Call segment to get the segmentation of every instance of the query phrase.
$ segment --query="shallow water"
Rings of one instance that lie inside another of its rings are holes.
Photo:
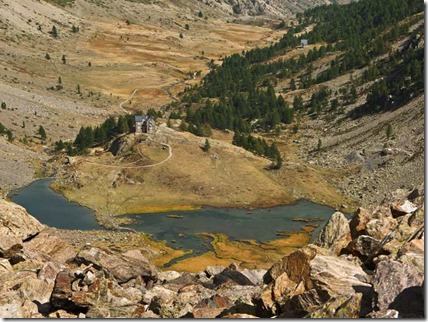
[[[135,222],[127,226],[137,230],[152,234],[156,239],[168,241],[168,245],[175,248],[192,249],[203,253],[210,248],[208,239],[194,235],[201,233],[222,233],[228,236],[230,240],[255,240],[259,242],[264,242],[285,237],[276,235],[277,231],[299,231],[308,223],[292,221],[296,218],[311,218],[320,217],[326,219],[322,222],[315,222],[311,224],[321,224],[314,232],[312,236],[316,236],[326,221],[334,212],[332,208],[313,203],[309,201],[303,200],[291,205],[275,207],[266,209],[258,209],[249,211],[244,209],[206,208],[196,211],[177,212],[158,214],[129,215]],[[167,217],[173,213],[183,218],[178,219]]]
[[[311,218],[320,217],[325,218],[324,222],[314,222],[320,225],[311,236],[316,236],[325,222],[335,211],[331,208],[303,200],[291,205],[262,209],[251,210],[208,207],[197,211],[175,212],[157,214],[129,215],[135,221],[127,227],[150,234],[157,240],[166,240],[168,245],[174,248],[182,248],[186,250],[194,250],[193,255],[211,250],[210,238],[198,236],[197,233],[221,233],[227,235],[230,240],[255,240],[259,242],[263,242],[285,237],[275,235],[279,231],[299,231],[308,223],[292,221],[296,218]],[[28,186],[12,193],[10,197],[14,202],[25,207],[28,212],[44,224],[61,229],[83,230],[104,229],[96,222],[93,211],[76,203],[68,201],[66,198],[50,189],[49,185],[52,179],[43,179],[35,182]],[[167,217],[169,215],[178,215],[179,219]]]

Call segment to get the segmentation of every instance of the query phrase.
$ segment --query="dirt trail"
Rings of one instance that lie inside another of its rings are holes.
[[[132,100],[134,96],[137,92],[141,90],[142,89],[135,89],[131,95],[130,97],[129,97],[124,101],[119,104],[119,106],[126,114],[130,114],[130,112],[126,110],[123,106],[125,104],[131,100]]]
[[[109,168],[128,169],[139,169],[150,168],[154,167],[159,166],[168,161],[173,156],[173,152],[171,146],[167,144],[163,143],[162,145],[167,146],[169,150],[169,154],[167,158],[155,164],[140,166],[136,166],[122,165],[124,166],[116,165],[108,165],[94,162],[86,161],[87,164],[90,164]],[[142,152],[138,149],[140,156],[145,157],[140,153]],[[144,159],[141,159],[131,163],[130,164],[143,160]]]

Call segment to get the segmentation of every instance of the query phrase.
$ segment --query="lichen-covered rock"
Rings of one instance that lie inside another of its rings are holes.
[[[378,310],[394,309],[398,311],[401,317],[414,314],[419,314],[423,317],[424,309],[423,290],[422,286],[424,279],[424,272],[417,269],[413,266],[392,260],[379,262],[372,283],[376,295],[375,297]]]
[[[328,319],[337,318],[341,319],[358,318],[360,317],[360,310],[362,298],[362,293],[358,293],[354,294],[346,295],[341,295],[337,297],[332,299],[304,317],[307,318]]]
[[[315,245],[325,248],[330,250],[337,255],[339,255],[342,249],[346,247],[351,240],[351,234],[349,222],[343,214],[339,212],[335,212],[331,217],[320,233],[315,243]]]

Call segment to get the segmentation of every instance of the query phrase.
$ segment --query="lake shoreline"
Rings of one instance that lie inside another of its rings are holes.
[[[52,188],[53,177],[37,180],[30,185],[13,191],[9,195],[11,199],[27,208],[25,204],[16,201],[22,192],[27,194],[27,202],[34,205],[43,204],[42,216],[50,216],[63,225],[63,208],[72,208],[74,212],[67,216],[72,218],[73,228],[52,225],[41,218],[34,216],[51,229],[57,229],[61,231],[67,231],[66,236],[71,235],[70,240],[76,239],[89,240],[91,235],[96,235],[98,245],[103,245],[103,240],[111,240],[113,235],[114,243],[119,243],[117,247],[126,248],[128,242],[144,237],[144,243],[133,243],[137,247],[141,247],[145,243],[150,243],[155,254],[153,261],[158,266],[171,265],[175,270],[190,271],[198,267],[225,264],[231,262],[238,262],[249,268],[261,264],[272,264],[279,254],[284,255],[290,251],[305,246],[316,233],[315,228],[307,230],[307,222],[293,220],[300,217],[316,218],[322,215],[325,221],[334,213],[334,209],[317,204],[305,199],[297,200],[285,206],[279,205],[272,207],[255,208],[251,207],[215,207],[209,206],[188,210],[182,208],[159,213],[145,213],[121,215],[101,215],[90,208],[68,199],[62,194]],[[99,225],[93,234],[87,232],[95,230],[85,227],[84,221],[89,217]],[[214,240],[205,247],[200,235],[211,236]],[[278,235],[279,228],[288,232],[284,235]],[[83,224],[77,223],[77,230],[75,221],[83,220]],[[61,202],[59,208],[56,202],[58,198]],[[122,240],[122,236],[132,236]],[[269,259],[265,258],[269,252]]]

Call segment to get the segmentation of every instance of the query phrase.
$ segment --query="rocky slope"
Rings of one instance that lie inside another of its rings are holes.
[[[113,248],[96,248],[88,244],[77,250],[66,242],[53,235],[21,207],[0,199],[0,318],[71,318],[84,317],[101,318],[114,317],[128,318],[185,317],[203,318],[226,317],[231,318],[276,317],[288,318],[309,317],[315,318],[388,317],[420,318],[424,316],[423,286],[424,282],[424,191],[421,187],[410,191],[397,191],[375,209],[359,209],[349,221],[342,213],[334,213],[314,244],[305,247],[280,260],[267,271],[241,269],[233,265],[226,267],[209,267],[197,274],[161,271],[152,266],[139,249],[121,252]]]

